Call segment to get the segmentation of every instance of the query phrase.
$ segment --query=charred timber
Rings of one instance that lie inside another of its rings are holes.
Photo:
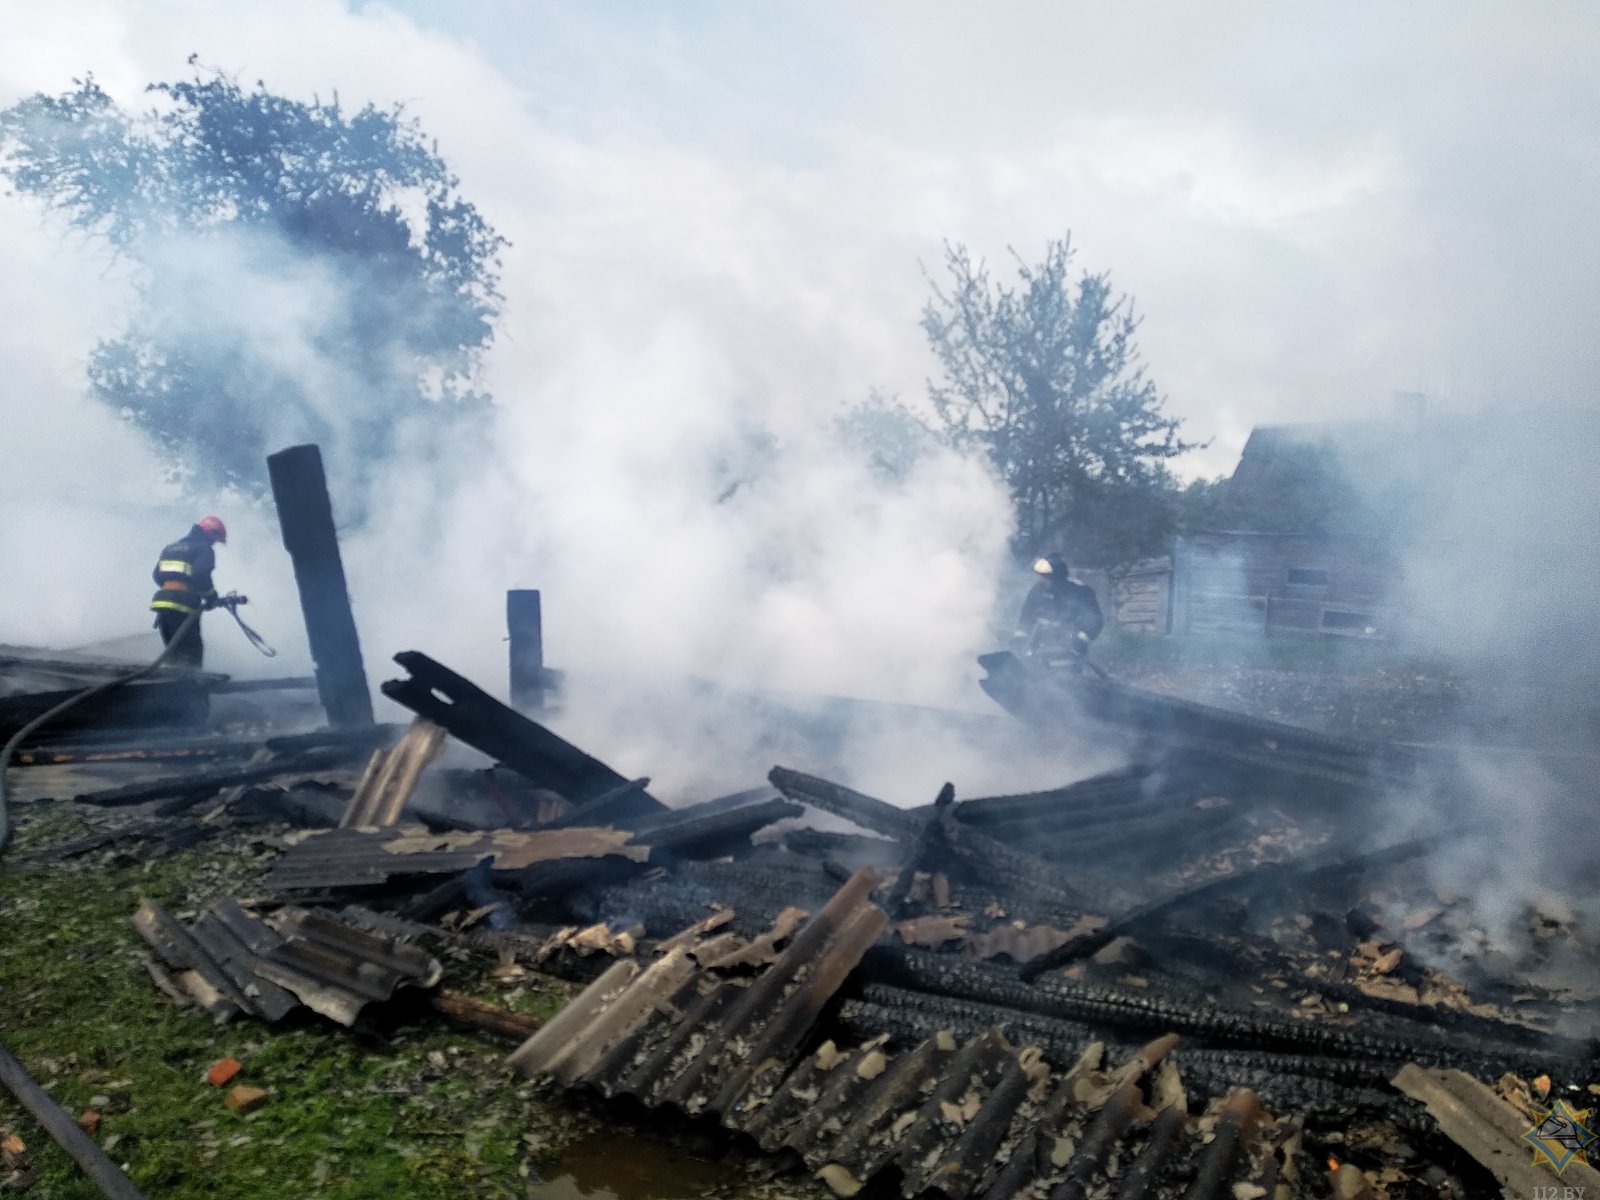
[[[774,767],[767,776],[773,786],[792,799],[853,822],[873,832],[898,841],[913,839],[919,831],[919,823],[905,811],[876,798],[821,778],[781,767]]]
[[[328,747],[291,758],[247,766],[190,773],[78,795],[76,801],[103,807],[118,807],[171,798],[196,798],[201,800],[224,788],[258,783],[288,775],[312,774],[341,769],[351,761],[352,755],[348,748]]]
[[[658,865],[677,857],[712,857],[748,848],[753,834],[773,823],[799,815],[803,810],[799,804],[783,799],[771,799],[763,802],[703,813],[694,807],[675,814],[675,819],[650,823],[633,837],[634,844],[647,844],[651,849],[651,862]]]
[[[1099,832],[1105,828],[1172,813],[1194,803],[1204,792],[1197,788],[1186,788],[1153,790],[1147,794],[1136,792],[1120,803],[1081,808],[1067,805],[1002,819],[972,821],[958,806],[955,816],[964,823],[1003,840],[1045,836],[1071,835],[1090,831]]]
[[[619,825],[635,829],[640,819],[666,814],[648,793],[649,777],[640,777],[607,789],[585,800],[560,816],[541,825],[541,829],[604,825]]]
[[[989,1029],[999,1029],[1016,1042],[1036,1045],[1058,1063],[1073,1060],[1096,1038],[1093,1030],[1083,1025],[978,1002],[928,994],[882,985],[867,985],[859,998],[842,1002],[837,1019],[852,1035],[861,1038],[886,1033],[895,1045],[910,1046],[945,1029],[963,1037],[973,1037]]]
[[[943,785],[931,811],[923,819],[923,826],[903,855],[897,877],[884,902],[884,907],[892,920],[899,920],[908,915],[910,894],[916,873],[923,867],[943,841],[943,815],[954,800],[954,786],[948,782]]]
[[[1008,880],[1016,890],[1027,892],[1041,901],[1084,912],[1090,902],[1082,886],[1073,883],[1060,866],[1025,850],[1009,845],[978,830],[964,826],[945,815],[941,820],[943,846],[981,878]]]
[[[1064,829],[1046,834],[1000,827],[994,831],[1007,842],[1034,847],[1035,854],[1052,859],[1097,859],[1107,855],[1151,851],[1164,860],[1170,860],[1173,845],[1182,844],[1190,858],[1204,855],[1207,845],[1213,845],[1233,835],[1244,817],[1243,807],[1233,804],[1207,808],[1195,808],[1190,798],[1164,810],[1121,821],[1093,825],[1076,832]]]
[[[471,682],[418,651],[406,651],[395,655],[395,661],[410,673],[411,679],[384,682],[382,692],[403,706],[445,728],[453,736],[522,774],[536,784],[548,786],[577,804],[629,783],[621,775],[549,730],[498,701]],[[664,807],[645,794],[644,799],[658,812]]]
[[[1457,830],[1423,839],[1415,839],[1365,854],[1353,855],[1346,851],[1317,851],[1289,861],[1264,863],[1180,891],[1144,905],[1113,920],[1101,929],[1074,939],[1023,966],[1019,977],[1028,982],[1098,951],[1117,937],[1132,935],[1229,894],[1270,886],[1284,886],[1289,879],[1301,886],[1404,861],[1463,835]]]
[[[372,703],[348,591],[320,450],[314,445],[300,445],[269,455],[267,463],[284,545],[291,557],[315,669],[318,693],[331,725],[337,728],[374,724]]]
[[[1081,815],[1105,809],[1117,809],[1131,802],[1145,799],[1159,791],[1166,781],[1152,765],[1142,764],[1136,766],[1099,775],[1058,788],[1030,793],[1001,795],[962,801],[955,806],[955,815],[965,823],[977,826],[1018,822],[1024,823],[1066,812]]]
[[[506,593],[506,618],[508,634],[510,699],[513,707],[523,712],[538,712],[545,706],[546,678],[543,647],[541,593],[535,589],[513,589]]]
[[[452,989],[440,988],[429,994],[428,1003],[433,1010],[462,1025],[520,1043],[538,1031],[544,1023],[538,1017],[513,1011]]]
[[[1397,1058],[1494,1074],[1528,1065],[1530,1055],[1519,1048],[1466,1048],[1436,1029],[1421,1025],[1383,1036],[1314,1019],[1276,1016],[1253,1010],[1232,1010],[1140,990],[1050,982],[1030,986],[1013,976],[962,959],[889,946],[877,946],[862,965],[865,977],[911,989],[988,1003],[1103,1028],[1141,1034],[1179,1032],[1216,1044],[1390,1060]]]

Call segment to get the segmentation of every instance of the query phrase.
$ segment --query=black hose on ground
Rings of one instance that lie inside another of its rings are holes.
[[[78,1165],[108,1200],[145,1200],[144,1195],[94,1141],[54,1099],[48,1095],[4,1046],[0,1044],[0,1082]]]
[[[0,750],[0,858],[4,855],[11,834],[6,777],[14,753],[33,732],[84,701],[142,678],[154,672],[172,655],[186,633],[201,616],[197,610],[186,617],[160,655],[148,665],[127,674],[92,686],[74,695],[23,726]]]

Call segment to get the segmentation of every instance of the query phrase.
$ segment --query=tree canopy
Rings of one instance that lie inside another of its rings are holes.
[[[501,301],[497,286],[503,239],[459,193],[458,183],[416,122],[398,107],[345,110],[337,100],[299,102],[215,73],[149,86],[156,105],[141,114],[122,110],[90,76],[59,96],[35,95],[0,113],[0,171],[19,194],[37,197],[134,266],[139,299],[125,331],[98,344],[88,366],[93,392],[159,443],[176,475],[196,485],[264,489],[264,455],[294,441],[318,440],[358,494],[364,471],[399,448],[437,448],[447,425],[481,415],[488,402],[479,385],[482,352],[490,345]]]
[[[1113,564],[1160,551],[1172,529],[1171,480],[1165,461],[1196,447],[1179,436],[1180,421],[1165,414],[1163,397],[1142,369],[1134,339],[1139,323],[1130,300],[1114,294],[1106,273],[1073,276],[1070,238],[1049,242],[1043,261],[1030,265],[1013,251],[1018,283],[1000,283],[960,245],[946,245],[947,285],[930,280],[933,293],[921,321],[944,375],[928,387],[940,434],[955,445],[982,449],[1009,489],[1016,515],[1017,549],[1025,555],[1058,548],[1077,560]]]

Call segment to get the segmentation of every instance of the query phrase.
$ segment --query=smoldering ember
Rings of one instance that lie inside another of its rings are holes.
[[[1598,1088],[1592,1007],[1600,946],[1558,894],[1514,914],[1521,936],[1438,883],[1431,861],[1500,853],[1458,798],[1482,785],[1461,746],[1431,742],[1383,708],[1384,737],[1307,702],[1321,729],[1182,698],[1158,670],[1136,688],[1096,663],[1000,649],[980,659],[991,710],[919,711],[932,745],[1032,749],[1063,783],[1026,794],[968,795],[956,777],[936,795],[867,794],[832,774],[841,726],[898,715],[890,704],[751,694],[787,756],[734,792],[668,805],[606,764],[606,745],[577,746],[556,733],[567,676],[547,665],[537,592],[507,597],[510,706],[420,649],[399,648],[378,690],[414,720],[378,724],[317,450],[303,445],[270,460],[284,542],[300,589],[316,677],[243,679],[11,647],[0,662],[8,931],[30,920],[29,894],[64,878],[75,899],[49,911],[51,951],[27,978],[8,965],[3,1036],[18,1048],[72,1006],[57,991],[120,997],[47,1056],[0,1056],[0,1079],[33,1117],[4,1143],[7,1186],[77,1196],[69,1156],[108,1197],[151,1193],[325,1093],[337,1099],[317,1117],[278,1125],[276,1156],[340,1123],[360,1061],[394,1062],[433,1029],[460,1029],[408,1085],[424,1091],[467,1077],[467,1108],[428,1133],[471,1195],[489,1168],[473,1104],[510,1103],[529,1188],[583,1129],[631,1138],[609,1152],[626,1159],[663,1138],[719,1165],[693,1194],[988,1197],[1381,1197],[1546,1195],[1556,1174],[1580,1196],[1600,1181],[1582,1155]],[[375,1195],[361,1161],[326,1142],[317,1177],[339,1195]],[[121,870],[113,920],[137,950],[83,923],[92,892]],[[130,1066],[129,1045],[176,1023],[191,1036]],[[1502,753],[1589,772],[1593,760],[1544,745]],[[184,1116],[141,1124],[156,1094],[175,1089]],[[320,1036],[318,1057],[273,1053],[294,1036]],[[1085,776],[1081,748],[1094,745],[1118,764]],[[1406,830],[1392,818],[1399,808],[1434,816]],[[383,1102],[404,1107],[398,1074]]]

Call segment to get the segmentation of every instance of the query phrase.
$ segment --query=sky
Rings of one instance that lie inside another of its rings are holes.
[[[983,643],[1005,548],[1003,499],[958,463],[935,462],[911,495],[880,495],[810,431],[875,388],[918,402],[934,367],[917,322],[947,241],[964,244],[1001,274],[1070,231],[1080,268],[1105,272],[1137,305],[1144,365],[1200,449],[1174,465],[1186,478],[1228,472],[1253,424],[1384,416],[1396,392],[1425,392],[1437,412],[1553,404],[1592,407],[1600,377],[1600,239],[1593,210],[1600,193],[1600,9],[1571,0],[1528,6],[1456,2],[1166,3],[613,3],[267,0],[0,0],[0,106],[91,72],[116,99],[137,108],[147,82],[185,77],[188,58],[289,95],[407,106],[460,177],[462,191],[506,237],[503,316],[486,370],[503,422],[474,489],[428,500],[441,536],[407,539],[415,495],[347,548],[359,616],[379,658],[406,642],[437,646],[500,671],[495,626],[503,587],[563,585],[546,605],[569,656],[601,666],[655,655],[663,670],[688,671],[722,659],[790,685],[944,699],[971,683],[925,664],[928,644],[962,655]],[[77,555],[40,605],[34,587],[0,596],[0,640],[59,645],[134,631],[152,547],[182,531],[193,505],[161,484],[151,448],[84,394],[83,361],[98,338],[117,334],[132,296],[123,266],[21,199],[0,196],[0,549],[11,564],[51,541]],[[806,447],[733,524],[705,511],[686,469],[746,426],[768,427]],[[294,611],[269,515],[244,512],[224,558],[226,576],[280,614]],[[416,590],[403,621],[360,599],[403,578]],[[438,575],[482,583],[464,613],[426,587]],[[750,584],[750,562],[784,560],[781,581]],[[286,662],[305,656],[285,615]],[[138,581],[108,606],[106,579]],[[645,622],[625,602],[643,593],[654,608]],[[846,532],[818,547],[814,528],[832,523]]]

